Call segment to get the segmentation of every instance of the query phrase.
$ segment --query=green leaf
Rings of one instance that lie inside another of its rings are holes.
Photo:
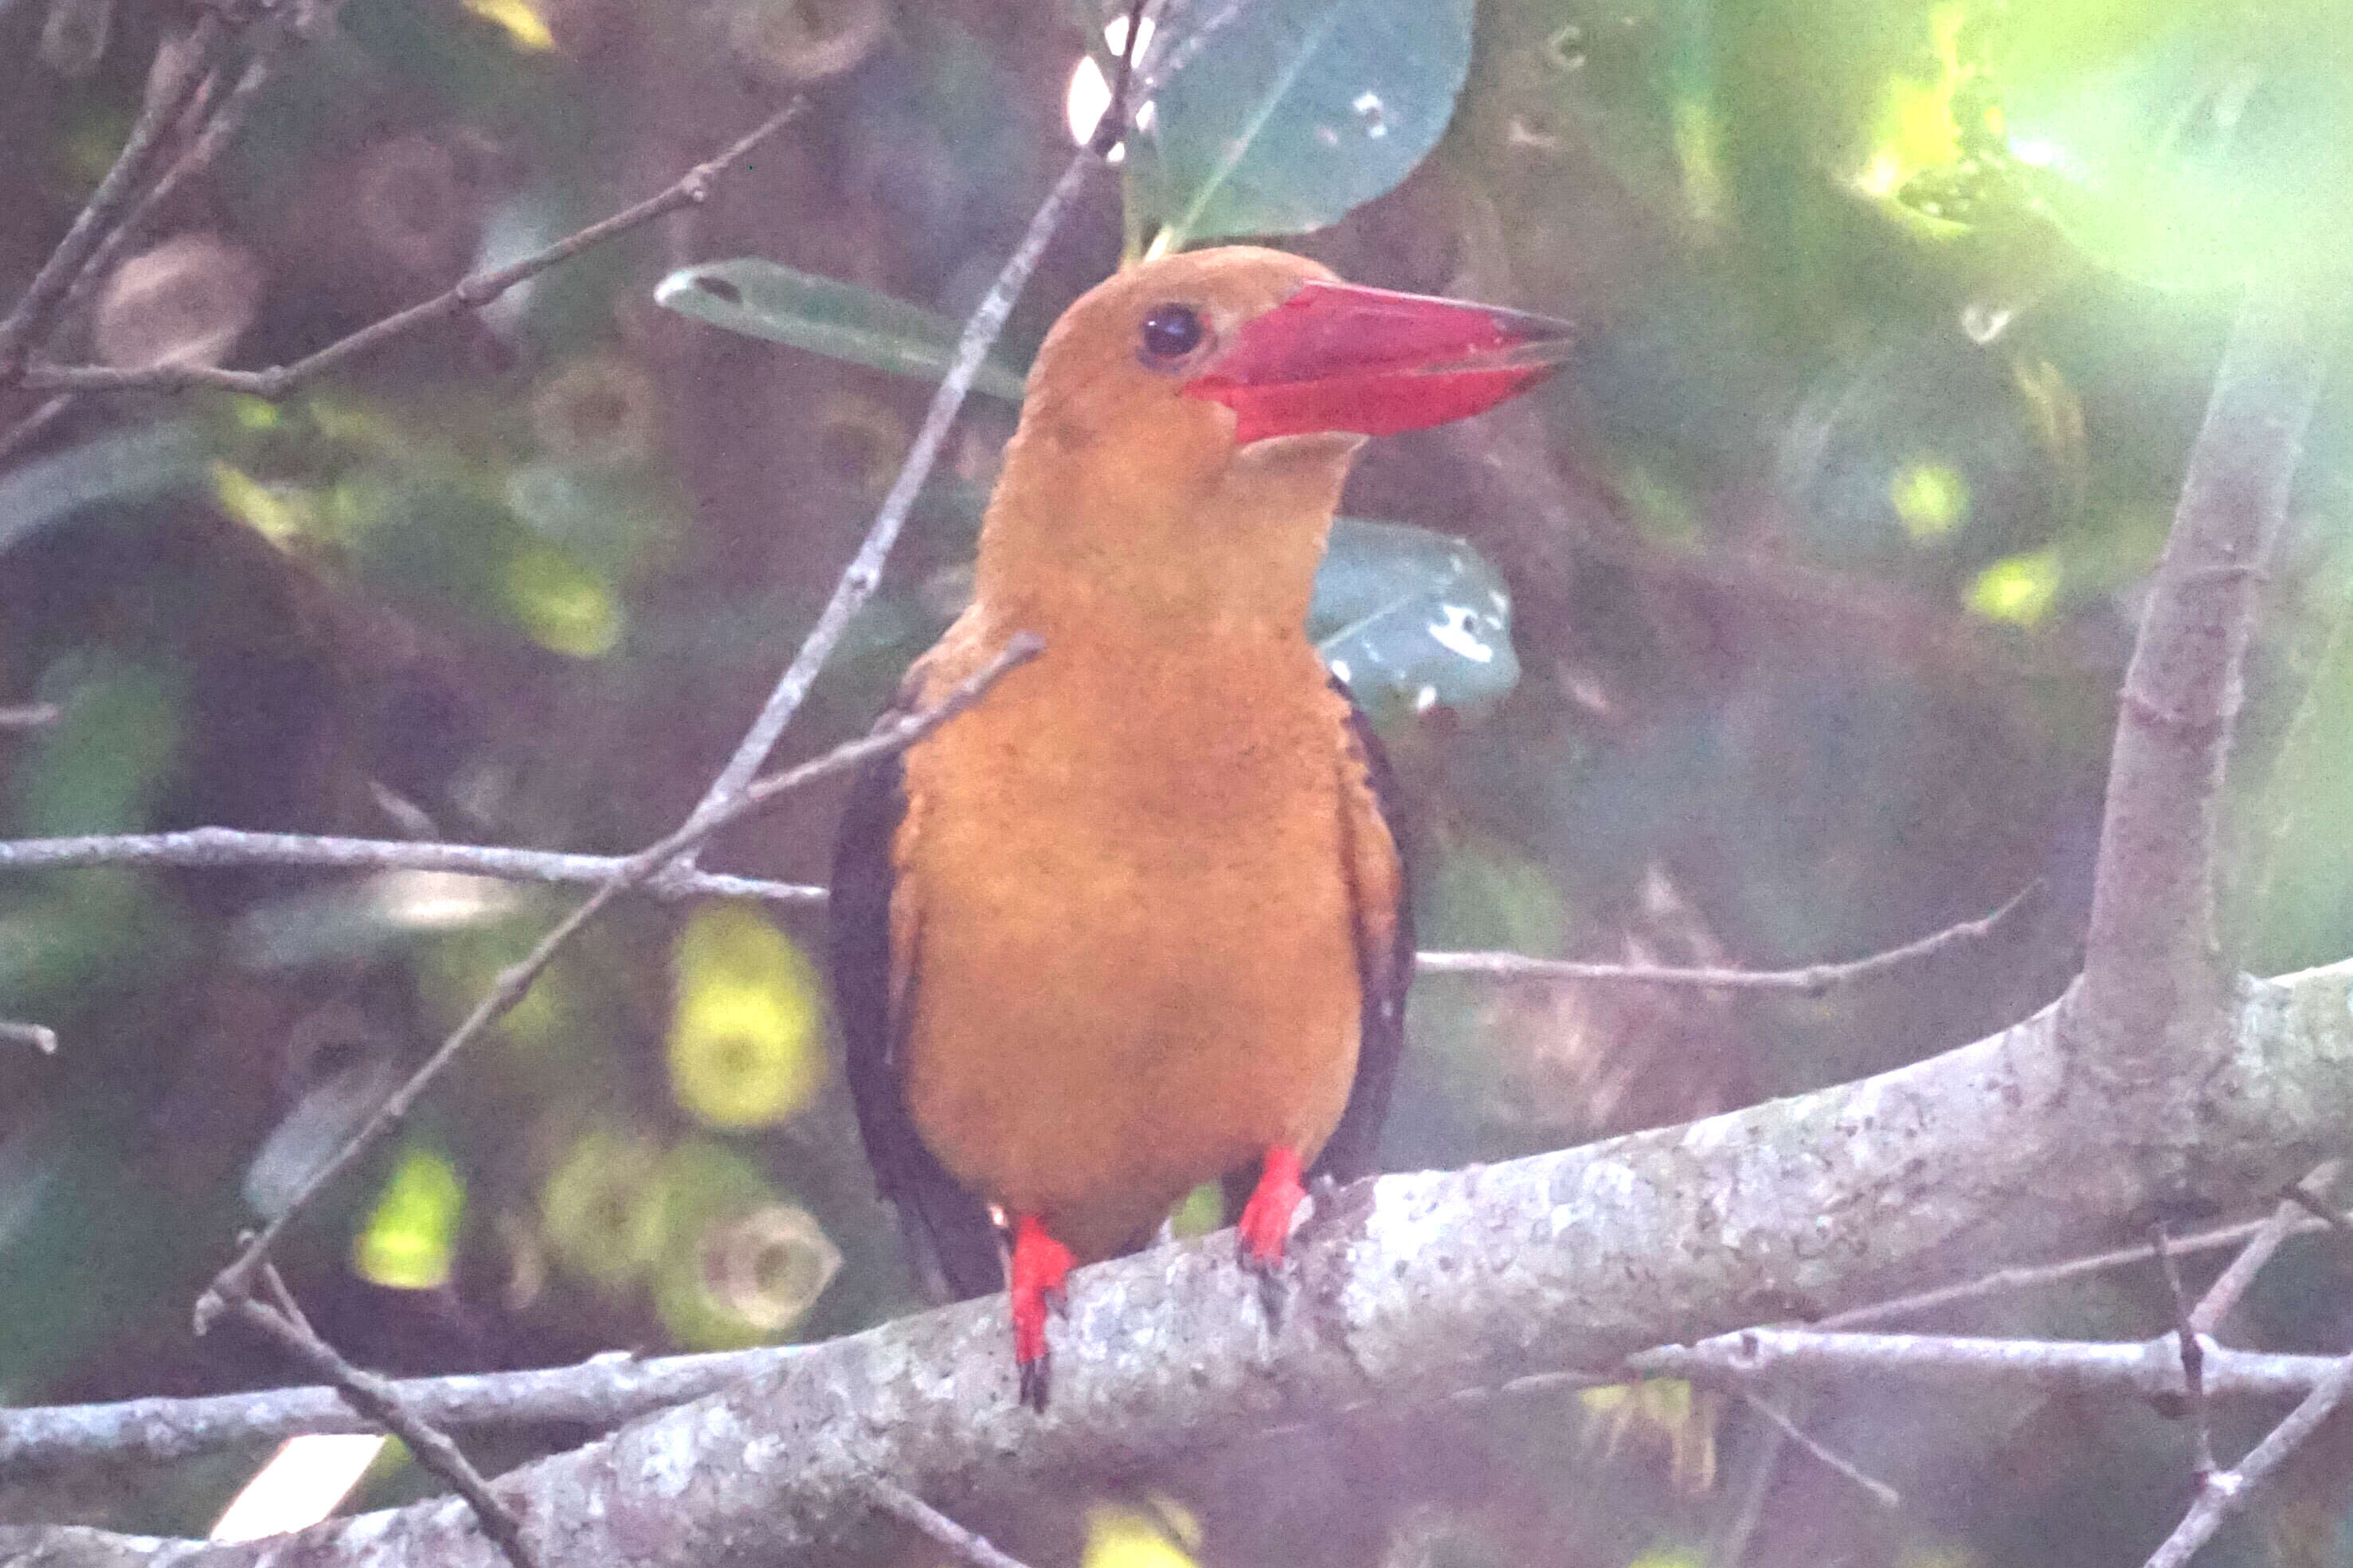
[[[1438,142],[1451,115],[1471,59],[1472,0],[1257,0],[1222,22],[1218,6],[1195,0],[1166,19],[1179,68],[1155,95],[1131,143],[1133,193],[1145,216],[1163,226],[1155,249],[1172,250],[1197,240],[1234,236],[1302,233],[1328,226],[1355,207],[1395,188]],[[1187,29],[1207,25],[1188,62]]]
[[[0,552],[10,550],[41,531],[96,506],[126,507],[200,489],[206,476],[204,454],[194,430],[185,422],[131,426],[56,452],[0,475]]]
[[[1463,540],[1406,525],[1344,518],[1335,521],[1327,552],[1316,579],[1306,629],[1325,660],[1364,709],[1377,716],[1438,706],[1462,707],[1500,697],[1516,684],[1518,667],[1511,638],[1508,594],[1498,573]]]
[[[961,328],[947,318],[862,288],[809,274],[760,258],[746,258],[685,267],[665,277],[654,290],[657,302],[683,315],[726,330],[784,343],[886,372],[935,380],[944,376],[954,356]],[[1022,395],[1025,371],[986,360],[973,384],[979,393],[1018,404]]]

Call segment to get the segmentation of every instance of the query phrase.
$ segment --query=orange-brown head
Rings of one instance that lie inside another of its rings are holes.
[[[1505,310],[1346,286],[1317,262],[1278,251],[1235,246],[1161,258],[1124,270],[1072,303],[1048,337],[1030,373],[1027,401],[982,532],[976,589],[981,604],[1050,637],[1074,619],[1103,617],[1143,626],[1173,618],[1201,633],[1263,627],[1296,633],[1348,464],[1366,436],[1431,426],[1476,413],[1535,384],[1557,366],[1568,337],[1562,324]]]

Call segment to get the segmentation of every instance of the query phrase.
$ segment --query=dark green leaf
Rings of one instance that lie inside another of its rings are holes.
[[[803,272],[765,259],[747,258],[687,267],[670,273],[655,289],[656,302],[691,318],[733,331],[774,341],[891,373],[935,380],[946,374],[961,329],[947,318],[865,289]],[[1021,400],[1024,371],[987,360],[974,380],[974,390],[1009,402]]]
[[[1228,236],[1300,233],[1322,227],[1398,184],[1442,135],[1468,71],[1472,37],[1472,0],[1257,0],[1237,11],[1194,0],[1169,7],[1171,79],[1155,94],[1131,142],[1134,193],[1146,216],[1162,226],[1160,250]]]
[[[1461,707],[1500,697],[1515,684],[1519,671],[1511,638],[1508,593],[1496,571],[1463,540],[1409,526],[1344,518],[1335,521],[1311,605],[1307,633],[1361,706],[1377,715],[1440,705]]]

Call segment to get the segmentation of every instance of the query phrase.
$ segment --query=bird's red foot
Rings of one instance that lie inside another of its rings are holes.
[[[1302,1164],[1295,1152],[1279,1147],[1269,1150],[1263,1159],[1261,1177],[1243,1209],[1238,1226],[1243,1260],[1249,1266],[1267,1272],[1275,1269],[1282,1261],[1293,1215],[1305,1195]]]
[[[1046,1341],[1046,1321],[1049,1310],[1059,1311],[1064,1304],[1066,1278],[1075,1260],[1070,1250],[1050,1234],[1037,1215],[1025,1214],[1017,1219],[1011,1253],[1009,1288],[1020,1403],[1042,1414],[1049,1396],[1050,1363]]]

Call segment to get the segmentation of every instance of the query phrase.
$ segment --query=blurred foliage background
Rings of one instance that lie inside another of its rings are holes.
[[[1970,1039],[2052,998],[2073,969],[2122,660],[2240,285],[2333,287],[2353,213],[2353,11],[2339,1],[2085,0],[1192,0],[1162,18],[1199,45],[1156,94],[1126,166],[1088,187],[1025,298],[893,563],[787,742],[804,755],[860,730],[965,592],[973,532],[1030,349],[1062,305],[1130,254],[1273,233],[1363,282],[1519,304],[1583,323],[1583,361],[1546,393],[1466,426],[1375,444],[1352,486],[1315,631],[1381,717],[1411,801],[1426,945],[1767,966],[1861,955],[2045,889],[2003,938],[1819,1000],[1425,980],[1386,1153],[1391,1166],[1458,1165],[1689,1117],[1883,1068]],[[1109,50],[1086,0],[349,0],[260,98],[244,132],[65,327],[62,358],[274,364],[659,188],[797,90],[809,111],[694,208],[273,405],[219,394],[90,399],[0,464],[0,703],[54,702],[53,723],[0,732],[0,831],[13,837],[217,825],[626,852],[675,823],[726,754],[873,515],[951,339],[1060,166]],[[553,1364],[608,1349],[714,1348],[848,1332],[917,1304],[859,1152],[823,1002],[821,911],[624,901],[434,1093],[393,1147],[301,1224],[280,1255],[320,1330],[356,1359],[402,1372]],[[241,1226],[271,1210],[557,914],[558,896],[445,875],[106,869],[0,882],[0,1015],[56,1026],[58,1055],[0,1054],[0,1401],[48,1402],[233,1388],[284,1375],[261,1345],[187,1335],[187,1304]],[[1350,1419],[981,1521],[1040,1563],[1996,1564],[2136,1562],[2188,1500],[2187,1435],[2152,1411],[2107,1402],[1843,1388],[1799,1412],[1810,1430],[1903,1491],[1889,1510],[1740,1408],[1663,1386]],[[2353,952],[2347,410],[2332,397],[2316,426],[2261,641],[2235,783],[2231,940],[2249,968],[2274,973]],[[13,299],[105,170],[132,119],[172,0],[0,0],[0,298]],[[0,1486],[0,1516],[201,1533],[255,1458]],[[1959,1331],[2145,1336],[2171,1321],[2152,1274],[2130,1270],[1943,1319]],[[2350,1563],[2340,1444],[2205,1562]],[[2291,1246],[2243,1320],[2267,1344],[2341,1349],[2352,1278],[2323,1247]],[[839,795],[807,796],[719,842],[712,867],[820,880]],[[551,1430],[482,1444],[491,1467],[579,1437]],[[357,1500],[396,1501],[422,1483],[386,1460]],[[38,400],[0,390],[0,429]]]

